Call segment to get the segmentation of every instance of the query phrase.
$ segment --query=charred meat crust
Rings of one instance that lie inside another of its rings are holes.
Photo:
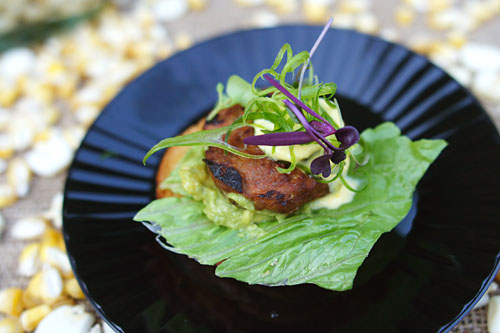
[[[204,159],[204,161],[207,165],[213,177],[223,183],[227,186],[239,193],[243,193],[243,185],[241,176],[236,169],[230,166],[223,164],[218,163],[212,160]]]
[[[277,172],[276,167],[286,168],[287,164],[274,161],[268,158],[258,159],[248,159],[224,151],[218,148],[210,147],[205,153],[205,160],[210,174],[216,186],[227,193],[240,193],[253,202],[256,209],[261,210],[267,209],[275,212],[288,214],[292,213],[308,202],[323,196],[328,193],[328,185],[320,183],[297,168],[288,175]],[[231,132],[228,142],[246,152],[254,155],[263,153],[257,146],[243,145],[243,139],[254,134],[253,127],[242,127]],[[205,125],[203,129],[211,129],[229,125],[243,114],[243,107],[236,105],[230,108],[221,110],[213,122]]]

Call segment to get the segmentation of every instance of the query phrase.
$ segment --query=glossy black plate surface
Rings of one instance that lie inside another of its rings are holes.
[[[179,332],[335,331],[340,332],[417,332],[447,331],[455,325],[478,300],[497,271],[500,246],[500,142],[498,133],[482,108],[470,94],[440,69],[405,48],[357,32],[331,29],[313,59],[315,71],[323,82],[334,81],[338,86],[338,98],[347,122],[363,129],[386,120],[394,121],[410,138],[445,138],[450,144],[419,183],[411,213],[395,230],[382,236],[358,272],[353,289],[343,293],[328,291],[312,285],[281,287],[250,286],[234,280],[214,277],[214,267],[203,266],[186,257],[163,250],[155,240],[155,236],[141,224],[132,222],[133,215],[154,198],[154,177],[161,154],[153,156],[146,167],[141,164],[146,151],[159,140],[179,133],[209,110],[216,100],[215,86],[235,73],[250,81],[256,72],[271,65],[282,43],[289,42],[296,52],[309,49],[321,30],[317,27],[291,26],[234,33],[202,43],[157,65],[127,86],[105,109],[90,130],[77,153],[67,179],[64,204],[64,233],[73,268],[88,298],[100,313],[117,331],[134,332],[174,331]]]

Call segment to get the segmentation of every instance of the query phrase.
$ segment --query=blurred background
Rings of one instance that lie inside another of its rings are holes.
[[[500,123],[500,0],[188,0],[0,0],[0,332],[16,332],[31,331],[42,325],[46,332],[106,332],[111,331],[89,307],[73,275],[66,255],[61,233],[62,193],[66,171],[82,138],[103,107],[131,80],[158,62],[196,43],[231,31],[296,23],[322,25],[333,15],[335,27],[353,29],[399,43],[427,56],[475,94],[499,127]],[[500,332],[499,297],[494,285],[477,306],[453,331],[459,332]]]

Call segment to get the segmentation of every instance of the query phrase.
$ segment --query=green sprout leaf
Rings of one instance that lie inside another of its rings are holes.
[[[260,159],[265,157],[265,155],[253,155],[241,151],[236,147],[231,145],[224,140],[222,140],[222,136],[227,133],[238,128],[240,128],[247,125],[241,123],[236,125],[232,125],[215,129],[196,132],[185,135],[164,139],[150,149],[143,159],[144,165],[149,157],[160,150],[171,147],[178,146],[210,146],[220,148],[228,152],[247,158],[256,159]]]

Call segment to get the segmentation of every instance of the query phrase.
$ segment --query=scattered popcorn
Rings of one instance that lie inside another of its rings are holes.
[[[32,177],[32,173],[25,160],[19,157],[17,157],[11,161],[7,170],[7,179],[8,183],[14,190],[17,197],[24,197],[29,193]]]
[[[388,41],[395,42],[399,40],[400,39],[400,35],[397,29],[387,28],[382,28],[379,32],[380,37]]]
[[[61,229],[62,225],[62,219],[63,197],[63,193],[59,192],[52,198],[51,205],[49,209],[49,210],[44,213],[44,217],[51,220],[54,227],[58,229]]]
[[[409,42],[409,47],[414,51],[418,53],[425,54],[430,53],[435,45],[431,38],[426,35],[415,35]]]
[[[3,208],[12,205],[17,199],[15,192],[12,187],[6,184],[0,184],[0,208]]]
[[[491,297],[490,301],[488,305],[488,312],[487,316],[488,330],[489,333],[500,333],[500,295],[496,295],[496,296]]]
[[[8,317],[1,320],[0,321],[0,332],[5,333],[22,333],[23,331],[22,327],[18,319],[14,317]]]
[[[338,10],[343,13],[357,14],[358,13],[367,12],[370,8],[372,3],[368,0],[343,0],[343,1],[339,3]]]
[[[459,54],[460,60],[464,65],[473,70],[481,71],[482,70],[494,72],[495,71],[500,71],[500,47],[486,44],[473,43],[471,42],[464,45]]]
[[[479,97],[483,98],[492,102],[500,103],[500,72],[492,72],[488,70],[477,72],[472,82],[472,89]]]
[[[10,107],[15,101],[18,97],[19,92],[16,87],[0,87],[1,88],[0,93],[0,106],[6,107]]]
[[[86,312],[82,306],[72,306],[64,305],[55,309],[51,312],[40,322],[35,331],[35,333],[48,333],[61,332],[84,333],[88,333],[95,321],[95,317]]]
[[[71,305],[69,306],[75,305],[75,301],[66,295],[63,295],[60,297],[51,304],[51,307],[54,309],[63,305]]]
[[[186,0],[159,0],[153,4],[152,10],[155,17],[159,20],[165,22],[169,22],[180,18],[186,14],[188,10],[188,4]]]
[[[500,15],[500,1],[496,0],[485,0],[485,3],[488,8],[496,15]]]
[[[348,28],[353,28],[355,23],[355,16],[351,14],[341,13],[337,13],[333,15],[334,19],[333,23],[331,24],[335,27],[342,28],[350,29]]]
[[[188,48],[193,45],[193,41],[191,36],[185,33],[179,33],[175,38],[175,44],[178,49],[181,50]]]
[[[422,13],[427,12],[429,9],[429,1],[427,0],[404,0],[404,2],[414,8],[417,12]]]
[[[32,96],[23,96],[16,101],[15,109],[22,117],[12,117],[17,121],[26,121],[31,123],[34,121],[31,117],[35,117],[35,115],[42,111],[42,110],[45,105],[40,101],[36,99],[32,98]],[[29,117],[26,118],[26,116],[31,116]]]
[[[14,48],[7,51],[3,53],[0,59],[0,76],[11,80],[15,80],[20,78],[21,76],[26,75],[31,72],[34,67],[35,61],[36,56],[32,50],[28,48],[23,47],[21,48]]]
[[[432,28],[438,30],[444,30],[453,27],[457,19],[461,14],[458,9],[451,9],[453,10],[445,11],[433,14],[428,17],[428,25]]]
[[[75,110],[77,121],[86,127],[90,126],[94,121],[99,114],[100,112],[100,108],[93,105],[85,105]]]
[[[26,331],[33,331],[44,317],[50,313],[51,307],[45,304],[41,304],[43,305],[36,306],[23,312],[20,317],[20,321],[23,329]]]
[[[60,249],[61,251],[65,251],[65,246],[64,239],[61,232],[57,230],[50,227],[45,231],[41,239],[41,244],[43,248],[45,248],[54,247]]]
[[[14,150],[18,151],[22,151],[30,147],[33,142],[35,135],[35,128],[30,122],[23,119],[23,122],[17,121],[12,122],[8,128],[8,133],[10,141]]]
[[[0,108],[0,130],[2,130],[3,131],[7,126],[8,125],[11,118],[11,114],[8,109],[2,108]]]
[[[490,300],[490,297],[488,293],[485,293],[480,299],[474,306],[472,310],[478,309],[489,304]]]
[[[90,331],[87,333],[103,333],[103,331],[101,325],[99,323],[95,324],[95,325],[91,327]]]
[[[34,275],[38,271],[40,267],[39,255],[40,255],[40,243],[31,243],[24,248],[19,258],[18,267],[17,273],[22,276],[30,277]]]
[[[457,63],[459,56],[458,52],[456,48],[450,45],[446,44],[436,44],[430,51],[429,56],[432,61],[436,64],[442,67],[446,67]]]
[[[189,9],[196,11],[199,11],[205,9],[207,5],[207,1],[209,0],[188,0],[188,3]]]
[[[271,12],[266,10],[262,10],[253,15],[252,19],[251,17],[251,22],[253,26],[260,27],[270,27],[275,26],[279,23],[279,19],[277,15]]]
[[[434,12],[436,12],[444,10],[450,8],[453,4],[454,0],[432,0],[428,2],[428,7],[429,11]]]
[[[310,23],[317,24],[322,24],[328,20],[329,12],[328,14],[330,4],[322,2],[308,0],[303,2],[303,11],[306,21]]]
[[[60,273],[65,277],[69,277],[73,275],[72,270],[67,254],[60,249],[56,247],[46,247],[42,249],[42,259],[60,271]]]
[[[51,126],[49,125],[54,125],[60,118],[60,111],[54,107],[52,106],[47,106],[42,112],[42,118],[46,125]]]
[[[85,299],[85,296],[78,283],[76,279],[75,278],[71,278],[65,282],[64,287],[65,292],[73,298],[76,299]]]
[[[107,323],[103,322],[102,325],[103,329],[103,333],[115,333],[115,332]]]
[[[457,48],[460,48],[464,46],[467,41],[467,37],[466,36],[463,32],[457,31],[452,31],[448,33],[447,38],[450,44]]]
[[[85,127],[77,125],[76,126],[72,126],[64,129],[63,131],[63,135],[65,140],[70,146],[74,151],[78,148],[86,133]]]
[[[495,12],[489,3],[485,1],[466,1],[464,4],[464,11],[466,15],[472,17],[479,22],[485,22],[493,18]]]
[[[48,104],[52,103],[54,100],[54,90],[52,86],[48,83],[35,80],[26,80],[22,86],[22,92],[26,95],[30,96],[38,101]]]
[[[164,43],[170,40],[170,37],[168,31],[164,26],[159,24],[154,24],[151,28],[149,32],[149,35],[153,42],[158,43]]]
[[[30,217],[19,220],[15,223],[12,228],[10,232],[12,237],[16,239],[23,240],[28,240],[40,237],[45,231],[47,227],[46,223],[43,219],[36,217]]]
[[[21,299],[23,292],[20,288],[9,288],[0,291],[0,313],[4,313],[13,316],[19,316],[23,310],[24,306]]]
[[[461,84],[464,86],[470,86],[472,82],[472,78],[473,76],[471,71],[466,68],[462,66],[454,65],[452,65],[445,68],[448,73],[456,80]]]
[[[45,267],[41,274],[41,284],[40,288],[43,301],[48,304],[54,303],[62,294],[63,290],[63,281],[59,272],[55,269],[51,267]]]
[[[406,6],[401,6],[403,7],[398,7],[395,12],[395,19],[397,23],[401,26],[405,27],[410,25],[414,22],[415,18],[415,12],[410,8]]]
[[[357,16],[355,20],[355,28],[360,31],[364,33],[372,34],[376,33],[379,27],[378,25],[378,21],[375,15],[370,13],[362,13]]]
[[[296,12],[299,6],[298,0],[266,0],[266,4],[268,4],[276,13],[284,15]]]
[[[73,157],[73,153],[71,147],[64,139],[61,133],[53,133],[48,140],[36,143],[32,150],[26,154],[26,161],[33,172],[39,176],[46,177],[54,176],[68,167]]]
[[[139,1],[137,1],[134,9],[132,12],[132,16],[134,21],[138,21],[141,26],[145,29],[149,28],[155,23],[155,19],[152,13],[147,6]]]
[[[498,284],[497,283],[493,281],[491,285],[489,286],[487,290],[473,308],[474,309],[476,309],[485,306],[489,303],[490,297],[490,295],[494,293],[498,288]]]
[[[92,85],[88,84],[77,92],[74,101],[74,107],[91,105],[96,106],[101,106],[101,102],[104,97],[103,92],[101,87],[97,85]],[[102,65],[102,68],[96,68],[96,66],[88,69],[90,76],[94,75],[98,77],[105,74],[108,68],[112,64],[107,63]]]
[[[49,266],[45,266],[42,271],[39,272],[32,277],[25,292],[25,296],[28,301],[28,303],[37,305],[40,304],[48,304],[50,305],[56,303],[63,295],[63,281],[60,274],[56,269]]]
[[[9,158],[13,155],[14,151],[14,148],[11,139],[5,134],[0,134],[0,158],[4,158],[5,159]]]

